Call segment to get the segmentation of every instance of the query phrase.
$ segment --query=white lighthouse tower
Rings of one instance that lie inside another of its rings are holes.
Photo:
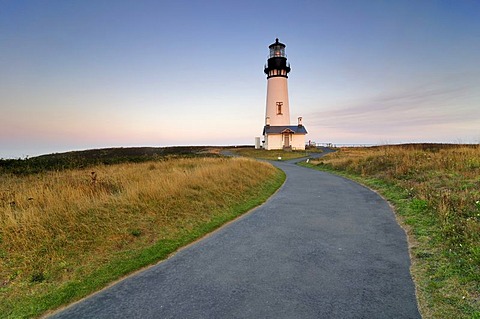
[[[305,150],[305,135],[307,132],[303,125],[301,116],[298,119],[298,125],[291,125],[290,120],[290,111],[288,93],[288,74],[291,69],[285,53],[285,44],[279,42],[278,37],[275,42],[269,46],[269,56],[264,71],[267,76],[267,88],[266,107],[265,124],[263,132],[264,140],[264,148],[268,150],[278,149]]]

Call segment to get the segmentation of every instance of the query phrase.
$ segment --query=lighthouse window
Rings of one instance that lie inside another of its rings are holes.
[[[270,57],[285,57],[285,49],[281,47],[277,46],[270,48]]]
[[[276,102],[277,110],[277,115],[282,115],[282,110],[283,102]]]

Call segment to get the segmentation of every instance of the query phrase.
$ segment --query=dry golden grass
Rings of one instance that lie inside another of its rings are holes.
[[[73,170],[24,176],[0,175],[0,299],[12,301],[30,295],[41,294],[53,286],[72,281],[79,280],[121,252],[147,246],[161,239],[174,237],[178,233],[186,232],[202,223],[208,222],[224,211],[255,196],[266,180],[272,179],[279,172],[271,165],[241,158],[199,158],[193,159],[176,159],[136,164],[126,164],[94,167],[87,170]]]
[[[408,204],[408,209],[403,210],[405,222],[412,226],[409,236],[411,237],[413,266],[412,272],[415,278],[422,314],[425,318],[480,318],[480,146],[476,145],[431,145],[427,144],[362,148],[343,148],[315,162],[321,166],[346,172],[363,177],[366,182],[372,178],[371,186],[375,187],[376,180],[393,185],[403,193],[401,201]]]
[[[374,148],[344,149],[321,161],[330,165],[358,173],[364,176],[378,177],[388,181],[399,183],[412,194],[415,198],[426,201],[434,208],[446,232],[454,231],[456,239],[469,241],[473,239],[477,240],[480,229],[477,223],[480,215],[478,213],[480,197],[480,147],[465,147],[437,149],[433,151],[429,150],[419,149],[412,145],[403,147],[390,146]]]

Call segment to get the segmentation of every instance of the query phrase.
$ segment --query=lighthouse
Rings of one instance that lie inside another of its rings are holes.
[[[288,74],[291,70],[285,51],[286,44],[280,43],[278,37],[275,42],[269,46],[269,54],[267,62],[264,68],[264,72],[267,76],[267,90],[265,123],[263,133],[264,140],[263,147],[268,150],[276,149],[297,150],[305,150],[305,136],[307,133],[300,116],[296,125],[291,125],[290,118],[290,108],[288,94]]]

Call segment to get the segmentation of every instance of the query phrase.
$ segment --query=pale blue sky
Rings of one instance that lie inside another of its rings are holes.
[[[262,131],[265,113],[266,78],[263,72],[269,46],[277,37],[284,43],[292,70],[289,77],[289,91],[292,122],[302,115],[308,132],[307,139],[318,142],[374,144],[412,142],[480,142],[480,2],[475,0],[455,1],[118,1],[36,1],[0,0],[0,158],[19,157],[72,150],[117,146],[216,145],[252,144]]]

